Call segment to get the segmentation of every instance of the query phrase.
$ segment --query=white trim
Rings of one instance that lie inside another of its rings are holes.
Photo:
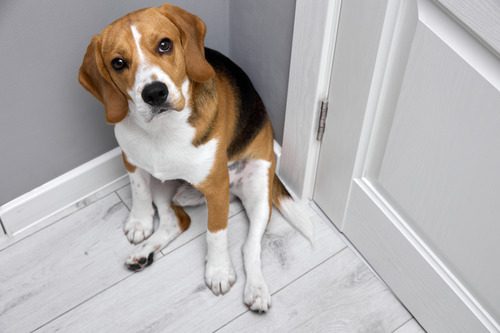
[[[458,298],[490,332],[500,331],[500,326],[494,319],[443,262],[412,228],[408,225],[404,218],[385,197],[381,194],[376,185],[372,183],[368,178],[362,178],[354,179],[353,183],[358,186],[380,211],[385,215],[390,222],[419,255],[425,262],[429,266],[434,270],[437,275],[451,290]],[[396,251],[393,256],[404,254],[404,252]],[[444,318],[444,315],[439,317]]]
[[[82,200],[92,196],[108,187],[110,192],[127,183],[128,179],[121,157],[121,151],[118,147],[58,177],[7,203],[0,207],[0,218],[9,236],[17,236],[21,234],[26,234],[28,230],[35,230],[56,215]],[[281,158],[281,147],[278,142],[274,141],[273,146],[276,158],[277,171]],[[0,238],[4,236],[0,226]],[[100,193],[101,197],[106,193]]]
[[[372,266],[358,249],[354,245],[348,237],[343,233],[341,231],[330,219],[318,205],[314,200],[309,200],[308,204],[311,208],[318,216],[322,221],[330,226],[337,233],[339,238],[346,244],[348,248],[356,254],[356,255],[368,268],[377,278],[382,283],[387,286],[388,290],[390,288],[384,280]]]
[[[365,221],[369,219],[370,223],[346,223],[345,231],[351,241],[404,303],[420,323],[428,330],[441,331],[445,330],[469,332],[500,332],[500,326],[477,300],[426,244],[417,233],[408,226],[404,217],[399,214],[380,192],[376,185],[364,177],[353,180],[352,198],[353,206],[363,202],[368,209],[363,213],[351,207],[348,210],[346,219]]]
[[[320,0],[316,1],[304,0],[297,0],[296,5],[287,102],[283,142],[283,154],[279,172],[283,179],[298,196],[303,199],[308,199],[312,198],[320,145],[316,138],[316,130],[318,118],[318,112],[321,101],[327,99],[335,46],[341,4],[341,0]],[[311,24],[311,17],[315,17],[315,23]],[[305,42],[308,47],[303,47]]]
[[[83,198],[89,196],[114,182],[120,181],[126,174],[121,157],[121,149],[118,147],[62,175],[7,203],[0,207],[0,217],[6,230],[8,235],[14,236],[36,225],[43,220],[50,216],[55,214],[77,202]]]

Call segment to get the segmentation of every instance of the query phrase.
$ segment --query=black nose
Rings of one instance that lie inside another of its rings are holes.
[[[168,90],[167,86],[163,83],[158,81],[155,81],[145,86],[141,94],[144,101],[148,104],[154,106],[159,106],[163,104],[167,100],[168,94]]]

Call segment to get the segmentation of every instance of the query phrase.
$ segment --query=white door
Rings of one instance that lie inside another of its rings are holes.
[[[430,332],[474,332],[499,331],[500,317],[500,0],[350,0],[342,2],[329,97],[329,112],[319,160],[314,196],[318,205],[346,235],[419,321]]]

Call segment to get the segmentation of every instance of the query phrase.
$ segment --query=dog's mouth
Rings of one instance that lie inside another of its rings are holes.
[[[172,109],[168,107],[157,107],[152,110],[152,112],[154,115],[158,115],[163,113],[166,112],[171,111]]]
[[[146,123],[148,123],[159,117],[164,116],[162,115],[168,114],[175,110],[175,108],[169,104],[159,106],[151,107],[145,109],[144,108],[142,112],[140,112],[142,117]]]
[[[151,108],[151,112],[154,116],[169,112],[175,110],[175,108],[172,104],[167,102],[167,103],[164,104],[159,106],[155,106]]]
[[[175,108],[170,105],[166,104],[161,106],[153,107],[150,108],[150,111],[142,115],[147,123],[151,122],[152,120],[163,116],[163,115],[168,114],[175,110]]]
[[[174,102],[166,102],[165,104],[158,106],[153,107],[152,106],[151,111],[154,116],[159,115],[165,113],[169,113],[173,111],[178,112],[182,111],[183,107],[183,106],[178,103]]]

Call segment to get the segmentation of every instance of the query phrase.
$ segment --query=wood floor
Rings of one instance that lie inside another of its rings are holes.
[[[231,255],[237,272],[237,282],[226,296],[216,297],[206,287],[203,279],[205,250],[206,208],[202,206],[187,210],[192,219],[191,228],[160,253],[153,265],[142,272],[134,273],[125,269],[124,260],[133,247],[123,235],[122,227],[129,213],[130,199],[129,187],[123,183],[109,187],[49,218],[31,231],[0,242],[0,332],[283,332],[387,332],[408,333],[423,332],[419,325],[386,287],[344,242],[335,229],[311,209],[310,214],[315,223],[316,237],[313,247],[275,212],[263,240],[263,270],[272,294],[272,307],[269,313],[260,315],[249,312],[242,302],[244,279],[241,249],[247,230],[247,218],[240,204],[236,201],[231,203],[229,230]]]

